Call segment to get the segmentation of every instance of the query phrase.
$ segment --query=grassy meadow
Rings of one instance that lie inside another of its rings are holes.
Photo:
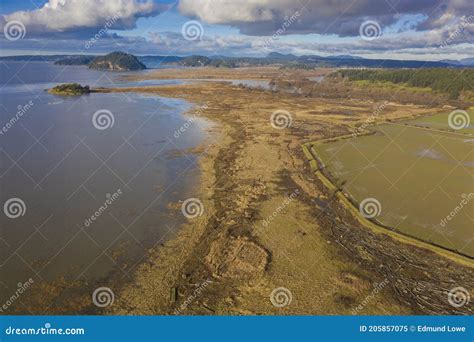
[[[362,136],[313,146],[337,184],[358,203],[367,198],[375,198],[381,203],[381,213],[376,219],[382,223],[408,235],[472,256],[474,255],[474,244],[470,244],[472,237],[472,213],[474,201],[463,204],[463,199],[473,192],[473,188],[467,189],[465,184],[472,184],[474,162],[473,149],[473,140],[458,134],[405,125],[401,123],[376,126],[374,135]],[[445,125],[447,114],[443,114],[415,120],[407,123],[442,129]],[[448,220],[442,221],[454,211],[455,215]]]

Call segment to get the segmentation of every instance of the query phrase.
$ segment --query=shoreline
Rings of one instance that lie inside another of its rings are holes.
[[[242,111],[241,105],[249,112],[261,111],[260,96],[275,109],[292,96],[236,88],[226,85],[202,84],[138,88],[104,89],[99,91],[126,91],[153,93],[168,97],[182,97],[194,103],[210,102],[209,109],[202,114],[217,124],[222,135],[221,146],[212,146],[206,155],[199,157],[202,176],[202,186],[205,215],[180,229],[177,238],[150,254],[150,260],[136,272],[136,282],[124,289],[110,312],[114,314],[173,314],[200,284],[209,283],[202,295],[179,313],[186,314],[339,314],[350,313],[358,298],[370,291],[370,283],[388,278],[386,271],[374,266],[378,263],[396,264],[405,252],[410,262],[402,264],[403,285],[391,278],[381,309],[376,301],[363,310],[368,314],[400,314],[409,312],[419,314],[471,312],[466,308],[457,310],[442,302],[437,309],[423,304],[418,294],[412,290],[404,294],[402,288],[415,286],[420,281],[425,281],[427,271],[430,286],[445,286],[446,281],[473,279],[473,269],[459,265],[441,274],[441,265],[446,265],[446,259],[429,251],[394,240],[385,233],[374,233],[349,217],[346,209],[339,207],[325,190],[316,185],[301,150],[301,139],[311,139],[300,134],[300,128],[277,132],[265,123],[269,119],[252,116]],[[255,303],[255,295],[265,301],[271,289],[284,279],[294,291],[294,297],[310,297],[313,291],[301,291],[300,287],[315,268],[320,270],[312,279],[314,289],[324,288],[326,293],[322,298],[320,289],[313,296],[321,298],[317,306],[304,304],[283,309],[276,309],[269,303]],[[279,230],[279,235],[290,234],[290,243],[275,241],[274,233],[262,229],[261,218],[276,205],[267,207],[279,197],[283,203],[286,194],[296,187],[303,192],[290,205],[294,210],[279,214],[283,224],[274,222],[272,228]],[[315,194],[323,194],[334,216],[358,226],[343,244],[334,232],[338,229],[328,217],[315,215],[309,211]],[[293,251],[302,255],[300,263],[286,265],[280,254],[282,247],[288,253],[299,243],[304,245]],[[346,241],[373,241],[364,246],[365,252],[357,246],[346,245]],[[281,163],[274,170],[262,169],[260,164],[271,161]],[[284,273],[297,272],[299,268],[304,268],[305,277],[288,278]],[[306,259],[320,259],[324,265],[305,265]],[[249,250],[257,262],[239,254],[242,249]],[[277,151],[269,150],[275,140],[284,142]],[[293,222],[297,216],[299,228],[284,226],[288,222]],[[259,184],[240,185],[250,177]],[[257,151],[259,147],[249,141],[263,143],[269,146]],[[439,266],[439,272],[433,266],[423,272],[418,271],[429,264]],[[331,131],[330,137],[321,132],[318,139],[338,136]],[[318,101],[331,104],[329,100],[311,99],[305,101],[314,103]],[[332,123],[331,128],[341,133],[345,130]],[[389,257],[381,251],[393,250],[396,255]],[[176,291],[177,300],[172,302],[170,292]],[[236,189],[244,191],[245,197],[233,193]],[[260,170],[262,177],[255,179],[255,170]],[[274,184],[267,182],[276,176],[280,179]],[[444,297],[434,293],[437,301]],[[254,171],[249,173],[241,165]]]
[[[90,296],[94,289],[106,285],[114,290],[130,282],[129,270],[132,275],[135,267],[148,259],[149,246],[159,246],[168,239],[174,239],[181,225],[186,219],[173,205],[184,199],[198,187],[199,183],[192,179],[192,187],[183,187],[183,193],[178,189],[173,191],[167,202],[171,217],[175,217],[173,222],[177,228],[175,232],[171,225],[166,225],[168,232],[163,229],[163,236],[159,236],[155,239],[148,239],[151,243],[142,248],[143,254],[127,254],[125,248],[117,248],[114,254],[110,253],[114,257],[115,267],[100,269],[92,277],[70,278],[54,274],[50,278],[42,279],[35,279],[35,285],[41,290],[32,291],[25,295],[20,306],[11,306],[8,311],[12,314],[71,314],[76,313],[93,315],[103,314],[104,310],[90,301]],[[191,157],[205,145],[206,134],[213,130],[212,122],[206,123],[200,118],[193,124],[202,128],[199,134],[202,139],[192,143],[190,148],[182,149],[169,149],[164,156],[169,159],[186,155]],[[182,118],[182,125],[187,124],[188,113],[195,109],[194,103],[190,103],[184,99],[179,99],[163,97],[161,105],[178,117]],[[79,271],[87,272],[101,256],[100,254],[92,259],[90,264]],[[200,171],[200,166],[193,163],[186,171],[196,173]],[[165,228],[166,216],[163,221],[157,223],[158,229]],[[172,130],[166,132],[170,140],[174,139]],[[165,186],[159,187],[154,186],[153,191],[163,190]],[[149,97],[148,101],[156,104],[156,98]],[[131,97],[142,98],[142,94],[136,93]],[[88,223],[93,222],[87,217]],[[89,227],[86,222],[83,227]],[[180,144],[175,140],[176,146]],[[113,200],[114,194],[109,198]],[[67,297],[75,299],[71,300]]]
[[[143,286],[137,293],[136,282],[144,286],[146,291],[147,286],[153,287],[153,292],[158,291],[167,293],[160,301],[160,309],[141,310],[137,308],[133,309],[133,314],[145,315],[170,314],[172,309],[167,308],[173,285],[179,276],[175,276],[171,273],[181,268],[183,261],[187,259],[192,251],[189,247],[196,245],[204,230],[208,219],[213,213],[213,204],[210,198],[209,189],[212,189],[213,177],[212,165],[215,157],[219,150],[216,146],[211,145],[206,150],[205,146],[209,144],[209,137],[187,153],[194,154],[199,153],[198,161],[200,174],[205,172],[208,177],[201,177],[195,189],[195,195],[203,202],[205,208],[202,216],[188,221],[180,225],[173,237],[158,242],[153,248],[148,250],[147,254],[132,273],[134,274],[135,282],[128,281],[118,286],[120,293],[127,292],[126,297],[135,304],[140,303],[149,309],[148,302],[142,301],[143,293]],[[126,296],[117,296],[115,305],[107,310],[108,314],[121,315],[130,314],[128,301],[121,301]],[[162,97],[164,98],[179,99],[187,102],[192,106],[181,114],[185,119],[197,116],[199,119],[202,109],[202,103],[190,101],[184,98]],[[209,136],[220,136],[222,127],[221,123],[205,118],[213,124],[210,129],[218,132],[211,132]],[[160,279],[160,285],[152,284],[151,279]],[[159,265],[161,260],[166,260],[166,265]],[[181,209],[177,210],[177,215],[181,215]],[[104,92],[101,88],[96,92]],[[137,89],[136,93],[142,93]]]

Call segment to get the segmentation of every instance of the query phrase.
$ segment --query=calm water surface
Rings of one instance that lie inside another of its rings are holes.
[[[182,113],[192,105],[181,100],[135,94],[92,94],[79,97],[61,97],[49,94],[43,90],[59,83],[76,82],[93,86],[118,86],[141,85],[140,81],[127,83],[120,79],[123,73],[101,72],[73,66],[55,66],[49,63],[8,62],[0,64],[0,130],[0,202],[2,206],[11,199],[20,199],[24,204],[23,216],[11,219],[3,211],[0,218],[0,304],[14,293],[19,283],[23,283],[31,277],[38,283],[64,277],[97,284],[112,273],[126,276],[142,258],[147,249],[173,236],[184,219],[179,210],[172,209],[170,204],[194,196],[193,191],[198,181],[197,156],[192,154],[176,154],[176,150],[196,147],[208,137],[206,130],[211,124],[199,118],[186,125],[188,118]],[[94,127],[93,114],[101,109],[112,113],[113,125],[103,130]],[[184,125],[189,128],[177,137],[174,133]],[[107,208],[97,213],[108,200]],[[147,81],[146,86],[160,81]],[[180,81],[165,80],[170,84]]]

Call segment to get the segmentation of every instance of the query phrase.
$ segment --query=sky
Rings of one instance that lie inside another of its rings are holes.
[[[471,0],[217,0],[0,0],[0,55],[48,54],[102,54],[120,50],[138,55],[189,55],[264,56],[271,52],[290,53],[297,55],[354,55],[369,58],[428,60],[474,58],[474,6]]]

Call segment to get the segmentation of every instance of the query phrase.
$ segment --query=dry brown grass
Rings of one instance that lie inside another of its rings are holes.
[[[343,103],[337,100],[304,98],[293,95],[246,89],[210,82],[210,83],[140,88],[124,88],[104,91],[136,91],[187,99],[198,104],[208,103],[208,109],[201,114],[220,124],[219,140],[212,142],[212,148],[201,156],[202,178],[201,193],[196,195],[204,200],[208,217],[181,230],[179,238],[166,244],[167,248],[159,251],[136,273],[136,282],[124,288],[118,297],[126,299],[113,308],[113,313],[170,313],[192,294],[197,285],[211,279],[211,285],[182,312],[188,314],[349,314],[354,308],[372,293],[374,284],[382,281],[380,273],[344,255],[315,216],[316,208],[310,199],[316,196],[325,197],[323,190],[307,172],[307,162],[301,153],[301,144],[307,141],[333,137],[351,133],[355,125],[365,122],[372,112],[375,104],[368,101],[348,100]],[[365,305],[361,314],[407,314],[416,309],[400,302],[388,286]],[[188,78],[217,77],[252,78],[277,72],[269,68],[260,68],[249,74],[250,70],[180,70],[175,74],[169,70],[159,71],[161,78],[182,76]],[[390,103],[382,119],[395,119],[431,113],[437,109]],[[281,109],[289,111],[293,117],[293,128],[276,131],[269,123],[271,112]],[[289,289],[294,297],[292,303],[284,308],[275,308],[268,299],[272,290],[282,286]],[[263,223],[297,188],[301,193],[280,211],[277,217],[263,228]],[[169,290],[172,286],[178,288],[179,298],[177,303],[169,303]],[[423,250],[413,249],[414,257],[423,258]],[[249,247],[242,259],[239,254],[243,247]]]

